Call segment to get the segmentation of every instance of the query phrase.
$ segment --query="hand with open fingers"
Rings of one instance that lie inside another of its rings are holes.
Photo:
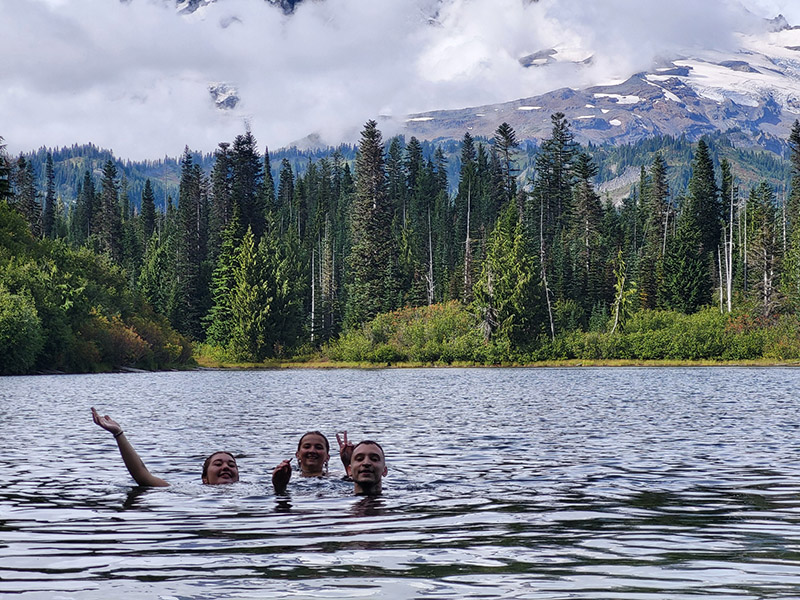
[[[91,409],[94,423],[115,435],[115,436],[122,433],[122,429],[120,425],[108,415],[101,416],[93,406]]]

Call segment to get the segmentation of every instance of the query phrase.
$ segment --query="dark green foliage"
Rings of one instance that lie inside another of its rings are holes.
[[[49,238],[56,237],[56,205],[55,182],[52,154],[48,152],[46,162],[46,188],[42,219],[42,236]]]
[[[526,347],[535,336],[544,330],[545,315],[544,311],[545,303],[535,259],[529,252],[524,239],[523,228],[515,204],[510,202],[503,211],[488,241],[487,255],[482,274],[475,287],[475,309],[479,315],[484,336],[487,341],[497,337],[508,339],[515,347]]]
[[[662,303],[667,308],[688,314],[696,312],[711,301],[711,283],[709,269],[709,254],[704,249],[702,234],[698,213],[690,206],[686,206],[680,216],[676,234],[670,242],[663,263]],[[691,204],[691,200],[685,202]]]
[[[231,178],[231,200],[239,206],[242,228],[250,227],[256,237],[260,237],[264,232],[265,224],[265,199],[262,188],[264,177],[262,159],[258,152],[255,138],[249,130],[238,136],[234,139],[230,154]]]
[[[109,159],[104,165],[98,209],[93,215],[93,220],[90,229],[96,233],[99,250],[106,253],[114,260],[118,262],[122,259],[122,226],[122,216],[119,201],[119,190],[118,173],[115,163]]]
[[[121,269],[111,263],[107,255],[98,255],[86,248],[71,249],[61,240],[35,241],[23,217],[4,202],[0,202],[0,307],[0,373],[31,372],[35,370],[90,371],[115,369],[125,366],[161,368],[190,361],[189,345],[144,304],[141,297],[131,290]]]
[[[274,154],[280,170],[273,174],[270,154],[259,155],[251,132],[221,144],[213,157],[185,151],[179,162],[169,159],[148,164],[122,163],[105,151],[76,147],[24,156],[8,164],[12,211],[19,219],[6,244],[24,257],[35,247],[36,259],[6,262],[2,282],[8,320],[43,344],[31,354],[16,353],[25,369],[50,368],[88,369],[124,364],[156,365],[167,358],[147,347],[165,342],[164,319],[195,340],[207,338],[220,355],[258,361],[329,343],[341,334],[361,349],[362,324],[371,322],[369,348],[348,354],[370,360],[396,360],[502,362],[575,356],[666,357],[715,355],[715,344],[731,344],[730,357],[769,351],[755,330],[744,336],[717,336],[706,306],[719,303],[719,315],[747,303],[763,315],[790,314],[800,305],[800,234],[797,197],[792,191],[783,212],[774,191],[790,170],[768,154],[736,149],[720,135],[702,139],[695,147],[684,138],[649,140],[627,147],[579,148],[563,115],[554,114],[551,136],[539,146],[517,143],[515,131],[504,123],[491,141],[465,134],[462,140],[433,143],[395,137],[385,147],[375,122],[367,122],[358,150],[349,146],[319,151],[281,150]],[[474,306],[472,333],[446,342],[457,345],[483,332],[490,341],[450,352],[441,338],[406,348],[401,337],[421,334],[416,318],[462,327],[467,320],[438,319],[436,310],[395,310],[452,301]],[[90,285],[78,276],[66,284],[60,278],[70,261],[107,284],[126,305],[114,312],[111,300],[97,300],[90,318],[74,321],[69,310],[86,292],[65,292]],[[600,193],[600,182],[629,175],[641,166],[640,178],[621,199],[619,187]],[[789,138],[791,175],[800,171],[800,127]],[[767,177],[744,202],[737,192],[761,170]],[[781,356],[793,353],[790,326],[779,344]],[[706,332],[672,341],[680,326]],[[412,321],[392,331],[390,313]],[[701,315],[682,322],[666,309]],[[59,196],[71,204],[66,229]],[[66,239],[64,243],[36,242],[36,236]],[[656,328],[660,318],[681,324]],[[638,315],[647,315],[649,326],[638,327]],[[143,296],[160,317],[146,312]],[[14,229],[21,222],[25,237]]]
[[[31,231],[35,236],[39,236],[41,232],[41,206],[39,202],[39,193],[36,187],[34,170],[32,162],[28,161],[21,155],[16,163],[16,168],[12,175],[14,193],[12,205],[20,212],[27,222]]]
[[[392,232],[393,211],[388,197],[383,155],[382,137],[375,121],[368,121],[362,133],[356,167],[356,190],[351,217],[352,246],[350,257],[350,281],[346,314],[346,320],[349,325],[355,325],[372,318],[382,312],[387,312],[399,307],[401,294],[397,244]]]
[[[748,262],[751,267],[750,275],[752,279],[752,294],[763,315],[767,318],[777,309],[781,301],[778,285],[778,281],[783,253],[780,232],[779,214],[775,201],[774,189],[765,181],[751,189],[748,201],[748,218],[749,227]]]
[[[141,212],[140,219],[142,240],[146,241],[150,239],[155,231],[156,223],[156,219],[155,198],[152,186],[149,179],[147,178],[141,200]]]

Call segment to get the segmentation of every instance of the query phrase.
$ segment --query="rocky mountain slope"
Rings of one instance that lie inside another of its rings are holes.
[[[772,30],[759,35],[741,35],[741,48],[736,54],[707,51],[666,62],[647,72],[638,73],[623,82],[581,89],[559,89],[537,96],[494,105],[443,111],[434,111],[410,116],[402,125],[404,133],[426,139],[462,137],[466,130],[475,135],[491,136],[499,124],[505,121],[514,127],[520,139],[541,139],[548,136],[551,128],[550,115],[562,111],[570,122],[579,142],[623,144],[658,135],[686,136],[693,140],[714,131],[729,132],[738,144],[764,147],[779,152],[793,122],[800,117],[800,28],[790,27],[782,18],[775,21]],[[546,68],[558,55],[552,51],[543,62],[532,62],[530,68]]]

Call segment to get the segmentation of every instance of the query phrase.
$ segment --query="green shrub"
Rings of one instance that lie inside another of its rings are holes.
[[[0,374],[20,374],[28,372],[32,369],[44,344],[43,333],[40,320],[33,300],[29,294],[12,294],[0,283]]]

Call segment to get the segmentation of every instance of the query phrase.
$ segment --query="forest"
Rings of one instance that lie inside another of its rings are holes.
[[[0,374],[192,367],[195,359],[230,364],[296,360],[337,363],[518,364],[566,360],[800,360],[800,123],[796,122],[787,140],[788,160],[739,151],[722,135],[697,141],[661,140],[646,155],[629,147],[583,147],[576,143],[564,114],[555,113],[550,137],[537,146],[519,144],[515,131],[504,122],[488,141],[465,134],[460,143],[435,144],[396,136],[385,142],[375,121],[365,123],[358,146],[283,158],[275,165],[248,130],[204,158],[187,148],[176,163],[174,188],[154,168],[139,177],[109,154],[99,170],[73,154],[69,160],[78,183],[71,189],[56,181],[53,150],[0,159]],[[623,194],[601,193],[598,186],[625,170],[637,173]]]

